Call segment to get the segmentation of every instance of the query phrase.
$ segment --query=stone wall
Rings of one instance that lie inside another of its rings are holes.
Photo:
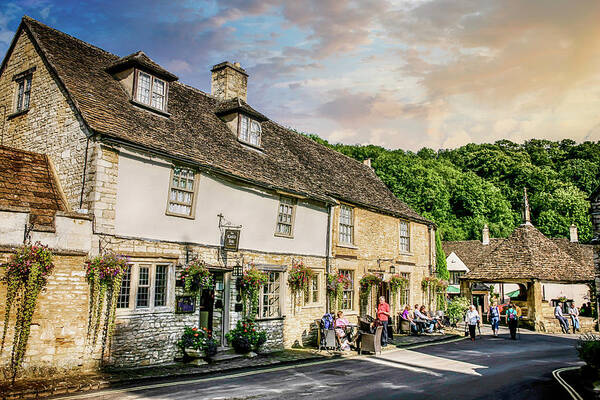
[[[37,52],[32,42],[23,30],[17,40],[13,51],[7,60],[0,79],[0,111],[4,120],[8,117],[5,123],[0,144],[26,150],[47,154],[54,164],[64,192],[72,209],[78,209],[85,161],[86,129],[81,119],[77,117],[73,107]],[[35,68],[32,79],[29,110],[19,115],[12,115],[16,110],[16,96],[17,84],[12,77],[31,68]]]
[[[86,344],[87,331],[89,291],[88,285],[85,279],[85,254],[73,255],[54,255],[55,270],[49,278],[46,288],[39,296],[31,327],[31,331],[28,343],[23,366],[25,375],[44,374],[56,371],[74,370],[85,371],[93,369],[97,363]],[[14,318],[17,310],[13,309],[7,336],[7,343],[3,353],[0,357],[0,365],[4,367],[8,365],[12,348]],[[5,286],[1,285],[0,290],[0,332],[3,328],[6,296]],[[0,252],[0,262],[5,261],[10,255],[9,251]],[[5,271],[0,271],[1,276]]]

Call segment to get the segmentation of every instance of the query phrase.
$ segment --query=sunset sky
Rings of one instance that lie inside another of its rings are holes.
[[[92,1],[81,4],[77,1],[26,0],[0,3],[0,53],[5,53],[24,13],[62,31],[122,56],[140,49],[191,86],[210,92],[210,67],[222,61],[239,61],[249,74],[248,103],[277,122],[304,132],[314,133],[333,142],[373,144],[416,151],[422,147],[451,148],[471,142],[492,142],[503,138],[521,142],[530,138],[600,140],[600,0],[511,0],[350,1],[338,0],[287,1],[267,0],[195,1]]]

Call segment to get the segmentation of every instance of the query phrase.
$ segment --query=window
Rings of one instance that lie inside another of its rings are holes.
[[[308,290],[304,292],[304,304],[307,305],[310,303],[319,303],[319,275],[316,273],[312,278],[311,282],[310,282]]]
[[[354,280],[354,272],[351,270],[339,270],[340,274],[348,278],[352,283],[348,289],[344,289],[343,293],[342,302],[342,310],[353,310]]]
[[[465,274],[465,272],[463,271],[449,271],[450,279],[450,284],[460,284],[459,277]]]
[[[16,112],[23,111],[27,110],[29,108],[31,87],[32,75],[28,75],[21,78],[16,81],[17,85],[16,111]]]
[[[165,100],[166,94],[166,89],[167,85],[166,82],[142,71],[138,71],[136,87],[137,85],[136,100],[141,103],[163,111],[166,104]]]
[[[193,217],[195,190],[195,172],[191,169],[180,167],[173,167],[172,172],[172,177],[169,190],[169,195],[167,213],[173,215]]]
[[[293,237],[293,228],[295,209],[295,199],[284,197],[282,196],[280,199],[277,221],[276,230],[275,234],[279,236]]]
[[[400,224],[399,243],[400,251],[407,252],[411,251],[410,250],[410,234],[409,223],[406,221],[402,221],[401,219]]]
[[[261,291],[259,299],[259,318],[268,318],[279,317],[281,316],[280,297],[280,279],[281,275],[280,272],[270,271],[266,271],[268,278],[267,283],[261,287]]]
[[[409,305],[410,299],[410,273],[400,273],[400,276],[408,281],[408,285],[402,288],[400,295],[400,304],[403,305]]]
[[[260,123],[257,122],[244,115],[240,115],[240,121],[238,137],[240,141],[250,144],[254,146],[260,147],[261,143],[261,135],[262,131]]]
[[[165,307],[169,305],[168,293],[169,285],[169,277],[172,272],[172,264],[158,263],[143,262],[129,264],[129,268],[123,278],[122,284],[117,301],[117,308],[122,309],[141,309],[152,310],[157,307]]]
[[[354,228],[353,221],[353,208],[345,205],[341,205],[340,210],[339,235],[339,242],[347,244],[353,244],[353,232]]]

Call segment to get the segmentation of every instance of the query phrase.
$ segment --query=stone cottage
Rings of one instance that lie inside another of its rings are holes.
[[[307,344],[314,333],[314,321],[326,311],[326,274],[335,268],[352,273],[354,287],[347,294],[346,308],[356,310],[357,279],[369,269],[389,274],[392,267],[411,277],[411,289],[404,294],[411,299],[420,297],[420,277],[432,271],[434,226],[392,195],[369,167],[279,125],[251,107],[247,101],[248,73],[237,63],[223,62],[212,67],[211,95],[191,88],[140,51],[121,58],[24,16],[0,69],[0,105],[8,111],[1,141],[4,145],[45,154],[54,166],[67,206],[93,219],[91,255],[110,250],[130,257],[130,268],[119,297],[116,329],[111,349],[111,362],[116,365],[132,366],[171,362],[177,352],[174,344],[185,325],[201,325],[211,329],[222,346],[226,346],[225,335],[242,315],[236,277],[251,264],[267,273],[270,282],[261,288],[258,321],[269,333],[268,349]],[[205,261],[217,282],[213,288],[196,301],[185,294],[178,278],[181,267],[195,257]],[[288,268],[299,261],[316,271],[309,293],[293,301],[286,284]]]

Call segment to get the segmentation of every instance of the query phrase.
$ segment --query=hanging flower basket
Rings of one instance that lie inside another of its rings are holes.
[[[382,279],[378,275],[372,274],[366,274],[361,278],[359,282],[360,288],[360,297],[363,304],[365,304],[367,301],[371,292],[372,287],[382,285]]]
[[[287,281],[292,297],[294,310],[296,306],[296,301],[298,294],[308,292],[310,283],[314,275],[314,271],[309,267],[307,267],[301,262],[294,262],[289,272]]]
[[[343,291],[352,288],[352,280],[338,271],[334,271],[328,275],[327,280],[327,294],[330,299],[330,307],[333,308],[337,306],[338,310],[342,308],[343,298]]]
[[[3,351],[11,313],[12,308],[17,308],[17,317],[15,322],[13,344],[9,368],[13,384],[25,354],[33,315],[39,293],[45,288],[49,276],[53,270],[52,254],[48,247],[37,243],[33,245],[25,245],[15,250],[7,262],[0,265],[5,268],[5,273],[0,282],[6,285],[6,298],[2,339],[0,347],[0,356]]]
[[[197,259],[188,263],[183,269],[181,273],[181,277],[186,292],[198,295],[200,294],[202,289],[207,289],[213,287],[214,283],[213,275],[210,272],[203,261]]]
[[[253,264],[250,268],[244,271],[241,277],[239,277],[236,283],[237,287],[241,294],[244,311],[244,315],[255,315],[258,311],[258,299],[260,287],[268,282],[268,276],[263,272],[259,271]]]

